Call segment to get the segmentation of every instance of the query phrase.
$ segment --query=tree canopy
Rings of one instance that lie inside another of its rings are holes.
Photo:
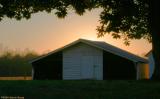
[[[97,8],[102,8],[103,10],[100,15],[100,26],[97,26],[97,30],[98,32],[97,36],[100,37],[104,36],[104,34],[108,33],[112,33],[113,38],[124,38],[125,44],[128,44],[129,39],[138,39],[143,38],[147,39],[151,42],[151,37],[149,33],[148,26],[148,20],[147,22],[148,14],[148,8],[149,10],[148,0],[0,0],[0,17],[1,21],[4,17],[14,18],[18,20],[20,20],[23,18],[29,19],[31,16],[31,14],[36,13],[40,11],[45,11],[49,13],[53,10],[56,10],[55,14],[60,18],[64,18],[69,10],[74,9],[77,14],[82,15],[87,10],[91,10]]]

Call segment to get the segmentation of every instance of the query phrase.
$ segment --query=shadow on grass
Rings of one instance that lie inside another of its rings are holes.
[[[49,80],[43,81],[37,80],[33,81],[31,80],[29,81],[1,81],[0,84],[0,96],[5,96],[3,95],[12,96],[23,96],[27,99],[145,99],[143,98],[152,99],[160,99],[160,94],[159,96],[160,88],[160,83],[156,81],[144,80],[136,81],[132,80],[128,81],[118,80],[101,81],[89,80],[76,80],[78,81],[70,80],[66,81],[60,80],[51,81]]]

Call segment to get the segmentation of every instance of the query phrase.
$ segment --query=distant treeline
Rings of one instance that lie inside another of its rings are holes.
[[[29,61],[35,58],[35,57],[39,57],[37,56],[39,55],[34,52],[29,50],[23,51],[19,51],[19,52],[17,51],[9,50],[7,51],[3,51],[3,53],[1,53],[0,58],[0,74],[1,78],[3,76],[31,76],[31,70],[32,68],[30,63],[29,65]]]

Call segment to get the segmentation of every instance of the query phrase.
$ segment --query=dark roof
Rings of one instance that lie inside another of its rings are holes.
[[[144,56],[148,57],[152,52],[152,50],[151,50]]]

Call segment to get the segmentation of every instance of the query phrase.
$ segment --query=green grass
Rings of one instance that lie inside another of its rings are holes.
[[[78,80],[76,81],[0,81],[0,96],[22,96],[26,99],[160,99],[160,82],[156,81],[121,81],[117,80],[109,81],[97,81],[87,80],[81,81],[83,80]]]

